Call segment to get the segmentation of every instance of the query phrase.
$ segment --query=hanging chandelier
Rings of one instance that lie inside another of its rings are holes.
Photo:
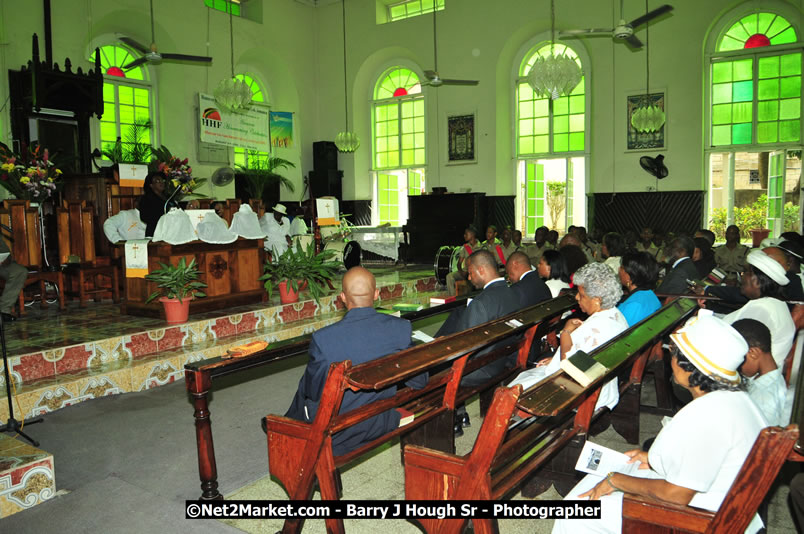
[[[253,94],[249,86],[242,80],[235,77],[234,70],[234,64],[233,19],[231,10],[231,6],[227,3],[227,11],[229,15],[230,29],[230,57],[231,77],[227,78],[221,80],[213,92],[216,102],[224,108],[230,111],[237,111],[243,109],[251,103]]]
[[[346,25],[345,0],[342,0],[343,47],[343,61],[344,83],[344,97],[345,119],[345,130],[337,134],[335,140],[335,144],[339,152],[348,153],[353,153],[360,147],[360,140],[356,133],[349,131],[347,75],[347,59],[346,36]]]
[[[638,132],[645,133],[653,133],[659,131],[667,120],[663,110],[651,102],[650,89],[649,63],[650,53],[649,22],[646,22],[646,93],[638,108],[633,111],[631,118],[631,124]],[[646,14],[648,11],[648,0],[646,0]]]
[[[527,82],[533,90],[539,97],[556,99],[563,95],[569,95],[580,82],[582,77],[582,70],[574,59],[565,54],[555,54],[554,50],[555,36],[555,9],[554,0],[551,0],[551,46],[550,55],[538,57],[527,74]]]

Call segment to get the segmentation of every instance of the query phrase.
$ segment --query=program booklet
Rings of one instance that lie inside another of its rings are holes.
[[[633,464],[638,467],[639,463],[631,464],[627,464],[630,459],[627,455],[601,445],[586,441],[576,464],[575,469],[585,473],[604,477],[609,473],[613,471],[622,472],[630,471]]]

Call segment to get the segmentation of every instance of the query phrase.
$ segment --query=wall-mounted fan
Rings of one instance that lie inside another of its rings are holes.
[[[476,86],[479,82],[475,80],[445,79],[440,77],[438,70],[437,37],[436,18],[437,11],[433,10],[433,34],[434,56],[434,70],[425,70],[424,73],[428,81],[421,84],[424,85],[428,85],[432,87],[439,87],[443,85],[466,86]]]
[[[229,184],[234,180],[235,176],[235,171],[230,167],[222,167],[215,170],[210,179],[211,183],[215,186],[219,187],[223,187]]]
[[[560,39],[577,37],[600,36],[613,36],[614,38],[625,42],[634,48],[640,48],[644,45],[634,34],[635,29],[644,24],[673,10],[673,6],[665,4],[636,18],[630,22],[626,22],[623,15],[623,0],[620,0],[620,21],[614,28],[610,29],[600,28],[569,30],[562,31],[558,34]]]
[[[667,177],[669,173],[668,169],[664,163],[664,155],[659,154],[655,158],[647,156],[642,156],[639,161],[641,167],[650,174],[658,179],[662,179]]]
[[[144,55],[122,67],[126,71],[145,63],[154,64],[159,64],[163,61],[180,61],[202,63],[208,64],[212,62],[211,57],[169,53],[160,53],[157,48],[154,31],[154,21],[153,0],[150,0],[151,32],[151,43],[149,48],[145,46],[133,39],[123,36],[118,36],[119,40]]]

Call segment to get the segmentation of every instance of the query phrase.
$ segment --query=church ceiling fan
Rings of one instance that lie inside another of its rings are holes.
[[[151,36],[151,43],[149,48],[131,38],[123,36],[118,36],[119,40],[126,44],[143,55],[143,56],[123,66],[123,69],[127,71],[146,63],[157,65],[165,61],[178,61],[208,64],[212,62],[212,57],[170,53],[159,53],[156,42],[155,43],[153,0],[150,0]]]
[[[477,86],[479,82],[475,80],[447,79],[440,76],[438,69],[437,40],[436,10],[433,10],[433,34],[434,56],[434,70],[425,70],[424,73],[428,81],[422,83],[422,85],[427,85],[433,87],[439,87],[443,85],[464,86]]]
[[[673,10],[673,6],[666,4],[661,6],[638,17],[629,22],[626,22],[623,15],[623,0],[620,0],[620,19],[617,25],[612,29],[597,28],[570,30],[561,31],[559,34],[559,39],[593,36],[611,36],[616,40],[623,41],[634,48],[640,48],[644,45],[634,34],[635,29],[644,24]]]

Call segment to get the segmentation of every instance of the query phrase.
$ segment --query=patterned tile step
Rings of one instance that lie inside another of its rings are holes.
[[[0,519],[34,506],[52,497],[55,492],[54,464],[52,455],[7,435],[0,434]]]
[[[120,357],[103,360],[98,359],[90,366],[29,380],[16,386],[15,415],[17,419],[32,417],[98,397],[145,390],[184,379],[183,369],[186,364],[218,356],[230,348],[253,341],[277,342],[309,334],[327,325],[338,321],[346,313],[342,309],[285,323],[271,323],[251,331],[243,332],[224,337],[200,337],[195,343],[155,353],[133,356],[121,352],[115,353]],[[432,292],[396,298],[387,298],[382,304],[387,308],[397,302],[418,303],[427,306]],[[6,420],[8,416],[8,405],[0,402],[0,420]]]
[[[131,332],[124,324],[131,318],[110,313],[107,324],[93,341],[87,333],[86,342],[15,355],[9,358],[11,376],[17,386],[35,384],[55,376],[92,372],[118,361],[136,361],[151,355],[160,355],[178,349],[194,351],[208,343],[236,336],[255,338],[256,333],[272,328],[283,330],[289,326],[304,327],[306,321],[332,314],[342,309],[342,305],[335,294],[322,297],[319,301],[307,300],[292,304],[271,306],[222,316],[191,321],[181,325],[169,326],[158,320],[151,329]],[[434,291],[435,279],[431,276],[423,278],[403,281],[380,288],[380,303],[400,298],[414,298],[421,293]],[[0,387],[4,386],[4,376],[0,372]],[[111,335],[116,327],[118,334],[113,337],[103,337]]]

